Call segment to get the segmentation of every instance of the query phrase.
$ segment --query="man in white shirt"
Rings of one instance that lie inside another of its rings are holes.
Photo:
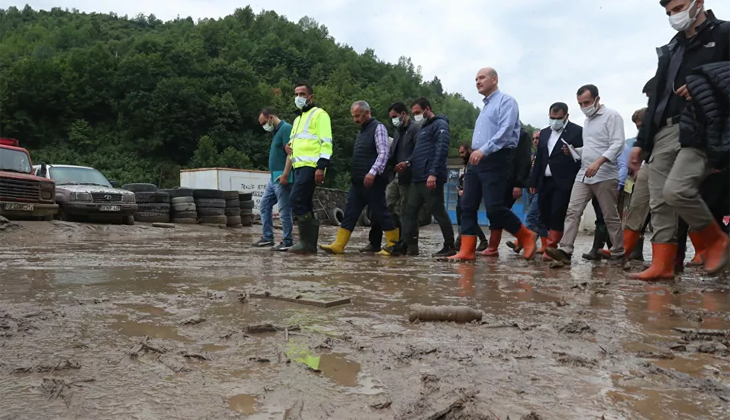
[[[583,147],[576,150],[581,156],[581,168],[576,176],[572,191],[565,222],[565,230],[559,249],[549,248],[545,251],[550,257],[565,264],[569,264],[574,250],[573,246],[578,233],[580,219],[587,205],[595,195],[600,205],[613,247],[611,249],[611,259],[623,259],[625,255],[621,222],[617,209],[619,174],[617,163],[625,142],[623,120],[619,113],[602,105],[597,87],[593,85],[585,85],[577,91],[579,105],[586,116],[583,131]]]

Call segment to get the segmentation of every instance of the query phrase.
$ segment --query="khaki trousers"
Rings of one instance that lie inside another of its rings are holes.
[[[690,147],[685,147],[680,150],[664,187],[664,197],[667,203],[688,225],[691,231],[702,231],[716,221],[714,216],[700,194],[700,185],[713,170],[708,164],[708,159],[705,151]]]
[[[649,176],[648,181],[650,197],[651,221],[653,232],[652,243],[677,243],[677,235],[678,216],[674,209],[665,201],[664,189],[677,157],[680,150],[679,137],[679,124],[672,124],[661,128],[654,138],[654,145],[652,153],[649,159]]]
[[[636,179],[631,196],[630,208],[625,221],[625,228],[637,232],[641,232],[643,226],[649,213],[650,209],[649,175],[649,165],[645,164],[640,170]]]

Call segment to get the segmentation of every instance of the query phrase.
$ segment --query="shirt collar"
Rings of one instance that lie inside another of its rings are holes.
[[[493,93],[483,99],[483,102],[486,106],[497,94],[501,93],[499,89],[496,89]]]

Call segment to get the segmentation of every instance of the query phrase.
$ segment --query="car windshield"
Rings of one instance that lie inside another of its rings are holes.
[[[95,185],[107,187],[111,187],[111,185],[104,175],[99,172],[98,170],[90,168],[68,167],[51,167],[50,172],[51,178],[59,185],[79,184],[80,185]]]
[[[23,173],[31,173],[31,165],[27,154],[21,151],[12,149],[0,148],[0,170]]]

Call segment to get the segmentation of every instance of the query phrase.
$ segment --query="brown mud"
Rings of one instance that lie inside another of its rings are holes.
[[[730,411],[730,297],[727,279],[711,279],[690,268],[673,282],[650,284],[629,280],[620,265],[574,261],[572,267],[553,269],[541,261],[525,262],[503,245],[500,259],[481,259],[474,265],[434,261],[428,256],[398,259],[359,254],[356,249],[365,242],[366,231],[357,230],[345,256],[293,256],[249,247],[259,237],[260,227],[230,230],[198,226],[178,226],[174,231],[147,226],[109,226],[51,222],[21,222],[0,233],[0,419],[339,419],[556,419],[729,419]],[[483,312],[482,320],[474,323],[408,322],[410,305],[469,307]],[[353,303],[328,308],[249,296],[254,290],[276,290],[304,296],[349,297]],[[438,229],[423,229],[421,249],[424,253],[439,248]],[[336,234],[334,228],[323,228],[321,239],[324,244]],[[589,248],[590,238],[581,237],[577,249]]]

